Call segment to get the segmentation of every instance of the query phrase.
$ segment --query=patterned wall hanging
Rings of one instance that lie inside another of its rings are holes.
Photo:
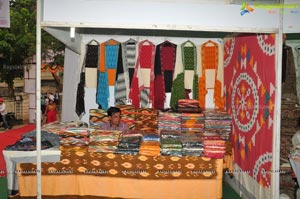
[[[233,128],[232,139],[234,146],[234,161],[237,168],[241,169],[241,173],[238,172],[234,173],[238,178],[242,186],[257,198],[267,198],[271,197],[270,191],[271,185],[271,176],[272,160],[274,108],[275,98],[275,42],[273,34],[251,34],[253,35],[238,36],[225,42],[224,53],[225,64],[224,75],[226,102],[226,108],[233,116]]]

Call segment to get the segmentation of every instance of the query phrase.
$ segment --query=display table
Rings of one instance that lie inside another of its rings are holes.
[[[92,153],[81,151],[76,152],[72,151],[66,151],[62,153],[61,161],[56,163],[42,163],[42,196],[56,196],[56,198],[67,198],[71,196],[90,196],[97,197],[146,198],[201,198],[205,199],[222,197],[222,183],[223,159],[216,159],[186,156],[182,157],[166,156],[158,156],[154,157],[139,155],[126,155],[107,153]],[[36,196],[36,187],[31,185],[36,183],[36,176],[34,172],[36,168],[34,164],[23,163],[18,165],[18,169],[19,192],[21,197],[32,197]]]
[[[16,164],[19,163],[35,163],[37,158],[37,152],[35,151],[11,151],[3,150],[3,153],[6,165],[7,175],[8,193],[11,194],[13,190],[18,190],[18,186],[17,175],[18,171],[16,168]],[[61,153],[59,149],[49,148],[51,149],[42,150],[41,153],[41,158],[42,162],[56,162],[60,161],[60,157]]]

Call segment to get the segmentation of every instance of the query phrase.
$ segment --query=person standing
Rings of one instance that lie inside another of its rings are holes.
[[[1,115],[5,130],[9,128],[8,121],[7,123],[6,117],[7,113],[6,106],[4,102],[3,98],[0,98],[0,115]]]
[[[54,101],[54,97],[53,95],[49,95],[49,103],[46,107],[45,113],[46,119],[46,123],[50,123],[56,121],[57,119],[57,107]]]

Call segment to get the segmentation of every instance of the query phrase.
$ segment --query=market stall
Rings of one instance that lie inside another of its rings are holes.
[[[68,45],[71,50],[66,50],[65,77],[68,81],[64,88],[62,120],[69,120],[78,119],[73,111],[76,100],[76,86],[79,81],[79,74],[84,62],[86,44],[94,39],[100,44],[112,38],[123,42],[132,37],[139,42],[147,40],[157,45],[166,40],[173,40],[179,46],[190,39],[198,48],[210,39],[222,46],[228,47],[228,54],[224,55],[227,60],[221,59],[220,67],[213,67],[214,72],[210,74],[203,65],[205,58],[201,57],[201,66],[197,73],[205,84],[198,88],[200,98],[199,104],[206,106],[224,106],[232,112],[234,120],[234,145],[242,147],[241,153],[237,152],[238,148],[235,148],[235,166],[240,172],[235,172],[232,184],[237,191],[248,197],[279,198],[279,173],[274,171],[279,170],[279,145],[281,81],[281,56],[282,32],[299,32],[299,28],[296,24],[299,13],[298,7],[290,7],[284,10],[292,9],[298,12],[289,12],[283,17],[283,12],[270,13],[263,7],[255,7],[251,5],[243,6],[241,11],[241,2],[234,4],[210,2],[180,1],[181,2],[166,1],[162,2],[158,1],[112,1],[47,1],[43,1],[42,25],[45,29]],[[85,109],[97,108],[96,93],[96,88],[85,87]],[[221,32],[225,33],[234,32],[243,34],[233,36],[231,40],[223,41],[224,36],[202,36],[206,32]],[[268,144],[261,148],[255,143],[261,142],[260,137],[266,134],[270,137]],[[245,166],[245,155],[257,152],[261,155],[251,157],[251,167]],[[211,85],[208,77],[214,77],[214,87],[209,95],[206,86]],[[271,61],[267,63],[259,61],[262,55]],[[224,73],[214,73],[217,69],[224,69]],[[219,54],[209,61],[215,60],[223,55]],[[190,31],[196,34],[190,35],[186,32],[180,31]],[[87,122],[89,116],[85,115],[83,119]],[[226,103],[222,103],[222,98],[227,98]],[[261,168],[267,172],[261,174]],[[198,37],[205,40],[197,41]],[[119,17],[112,13],[119,13]],[[209,105],[205,102],[214,102]],[[228,74],[227,79],[222,78]],[[163,16],[156,13],[164,13]],[[174,32],[176,36],[171,37]],[[249,35],[244,33],[255,33]],[[93,68],[89,73],[93,73]],[[246,73],[251,72],[251,76]],[[246,101],[247,96],[250,100]],[[165,30],[164,34],[161,30]]]

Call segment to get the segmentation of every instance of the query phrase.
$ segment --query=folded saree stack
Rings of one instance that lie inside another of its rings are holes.
[[[121,137],[121,131],[112,131],[100,130],[96,130],[92,132],[90,136],[90,141],[88,151],[91,152],[108,152],[112,153],[116,151],[118,147],[119,142]]]
[[[158,129],[161,130],[163,129],[168,130],[180,130],[181,128],[181,114],[177,113],[169,112],[164,112],[160,111],[158,117]]]

